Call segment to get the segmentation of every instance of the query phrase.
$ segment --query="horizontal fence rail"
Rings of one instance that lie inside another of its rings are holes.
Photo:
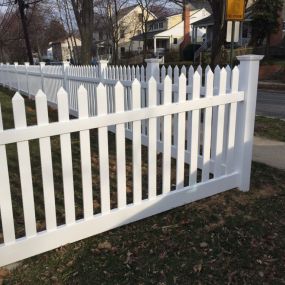
[[[0,234],[0,266],[14,262],[149,216],[234,188],[247,191],[249,184],[259,56],[240,57],[241,65],[232,70],[216,68],[214,74],[208,66],[202,79],[202,70],[191,71],[191,76],[187,78],[186,69],[175,71],[174,77],[162,67],[159,78],[154,74],[148,78],[143,68],[129,68],[107,67],[104,76],[98,67],[26,66],[0,66],[0,83],[35,98],[37,124],[27,126],[27,114],[23,97],[17,92],[12,100],[15,129],[4,129],[0,104],[0,179],[1,183],[0,198],[1,221]],[[57,117],[50,122],[52,114],[47,110],[50,103],[57,107]],[[18,177],[20,191],[14,191],[13,177]],[[125,85],[121,78],[131,79]],[[83,81],[86,75],[90,81]],[[35,88],[43,89],[34,93]],[[10,150],[15,146],[16,152]],[[76,118],[69,117],[76,114]]]

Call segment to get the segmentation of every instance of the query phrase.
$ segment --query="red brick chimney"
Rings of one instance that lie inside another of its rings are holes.
[[[184,38],[182,43],[181,44],[181,49],[183,50],[187,45],[191,43],[190,30],[190,4],[185,4],[184,8],[183,9],[184,30]]]

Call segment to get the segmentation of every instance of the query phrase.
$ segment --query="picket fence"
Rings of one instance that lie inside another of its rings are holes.
[[[214,74],[208,66],[203,76],[201,66],[195,73],[192,67],[186,72],[185,66],[181,70],[160,68],[157,61],[149,61],[147,68],[111,67],[36,66],[6,65],[0,64],[0,84],[18,91],[12,99],[15,129],[3,129],[2,116],[0,107],[0,204],[3,241],[0,245],[0,267],[61,246],[150,216],[236,187],[243,191],[249,191],[255,110],[260,56],[248,55],[239,57],[240,65],[232,70],[216,67]],[[17,148],[25,233],[22,237],[16,238],[6,147],[10,144],[16,144]],[[31,161],[29,143],[38,139],[41,163],[46,229],[42,231],[37,230]],[[57,220],[52,158],[51,139],[54,135],[60,137],[63,188],[64,195],[65,225],[58,225]],[[71,143],[71,133],[80,132],[80,147],[83,206],[83,218],[76,219],[74,198],[76,190],[74,186],[73,175]],[[93,128],[98,130],[100,189],[100,213],[94,214],[90,138],[90,132]],[[117,207],[113,210],[110,199],[110,177],[108,143],[108,131],[115,133],[116,147],[117,195]],[[132,188],[133,202],[127,203],[126,179],[127,173],[126,160],[126,139],[130,139],[132,146]],[[37,125],[27,126],[24,100],[20,93],[35,98],[37,117]],[[147,190],[142,188],[142,145],[147,146],[148,176]],[[162,153],[162,191],[158,195],[157,172],[157,154]],[[58,108],[58,122],[49,123],[47,104]],[[175,158],[175,185],[171,184],[172,167],[171,158]],[[70,113],[78,118],[70,120]],[[147,197],[143,198],[143,191],[147,191]]]

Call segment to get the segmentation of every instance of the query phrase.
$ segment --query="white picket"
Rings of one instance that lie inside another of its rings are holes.
[[[205,109],[204,116],[204,128],[203,135],[204,133],[203,142],[203,161],[202,178],[202,182],[208,181],[209,180],[210,170],[210,159],[211,147],[212,119],[212,108],[210,107]],[[212,71],[209,67],[208,69],[207,67],[205,76],[206,98],[211,98],[213,95],[213,84],[214,76]]]
[[[185,152],[185,138],[186,116],[185,112],[178,114],[178,128],[177,149],[177,157],[176,178],[176,185],[177,189],[182,189],[184,186],[184,174]],[[179,82],[179,87],[178,102],[185,102],[186,100],[186,70],[184,74],[184,72],[180,75]]]
[[[39,139],[40,154],[41,160],[42,177],[43,183],[44,202],[46,222],[46,227],[47,231],[55,229],[57,225],[56,218],[55,196],[54,189],[53,167],[52,163],[51,146],[50,137],[48,137]],[[47,103],[47,98],[45,94],[40,90],[37,94],[35,98],[36,104],[36,109],[37,119],[38,125],[47,125],[49,122]]]
[[[125,141],[125,128],[124,124],[117,124],[116,127],[116,147],[117,169],[117,182],[118,204],[119,209],[126,207],[126,164]],[[116,113],[124,112],[124,88],[122,84],[118,82],[115,87],[115,103]]]
[[[217,134],[217,128],[218,108],[216,105],[212,110],[212,131],[211,150],[211,158],[214,162],[216,157],[216,152]],[[215,70],[214,71],[214,96],[217,96],[218,94],[220,82],[220,74],[221,70],[219,66],[216,66]]]
[[[142,198],[142,173],[141,166],[142,162],[141,151],[141,121],[134,121],[133,124],[133,138],[132,136],[133,142],[133,186],[134,204],[137,204],[141,202]],[[133,82],[132,87],[132,106],[133,110],[136,110],[141,108],[141,104],[140,100],[141,96],[141,88],[140,83],[136,78]]]
[[[65,216],[66,224],[71,224],[75,222],[75,211],[74,190],[73,173],[72,160],[71,139],[70,134],[61,134],[60,137],[61,156],[62,166],[63,186],[64,194],[65,212]],[[70,121],[69,120],[68,93],[61,87],[57,94],[58,106],[58,117],[60,122]]]
[[[87,219],[91,218],[93,215],[93,204],[92,181],[91,159],[90,138],[90,130],[80,131],[80,142],[81,164],[82,180],[83,198],[84,218]],[[82,84],[78,90],[78,109],[79,119],[89,118],[88,103],[88,96],[87,91]]]
[[[194,110],[193,112],[192,110],[192,115],[191,124],[192,122],[191,131],[191,152],[190,150],[191,156],[190,161],[191,161],[189,169],[189,185],[191,186],[197,183],[197,178],[198,156],[198,146],[199,126],[199,110]],[[194,101],[199,99],[200,97],[200,82],[201,84],[200,74],[196,71],[194,74],[193,80],[192,99]]]
[[[216,155],[215,159],[214,176],[216,178],[222,175],[222,161],[223,151],[224,131],[224,125],[225,109],[225,105],[219,105],[218,107],[217,122],[216,143],[216,148],[215,155]],[[227,73],[224,67],[222,69],[220,73],[219,91],[219,95],[227,93],[226,92],[226,83]]]
[[[155,198],[156,194],[156,187],[157,183],[156,183],[157,161],[157,138],[156,140],[157,133],[156,129],[157,127],[156,118],[149,118],[148,129],[148,187],[149,197],[147,198],[151,199]],[[157,85],[156,80],[152,77],[151,77],[148,83],[148,97],[149,107],[153,107],[156,106],[157,90]]]
[[[163,117],[163,167],[162,184],[163,194],[170,192],[171,188],[171,134],[171,126],[172,116],[168,115]],[[164,92],[163,103],[164,105],[168,105],[172,103],[172,81],[169,77],[167,75],[164,81]]]
[[[0,145],[0,179],[1,183],[0,192],[0,206],[1,220],[3,232],[4,242],[5,244],[10,243],[15,241],[14,219],[13,214],[11,194],[9,177],[7,157],[6,149],[5,145]],[[1,104],[0,106],[0,134],[3,130],[3,124],[2,117]]]
[[[191,86],[191,88],[193,83],[194,69],[192,65],[191,65],[188,71],[188,86]],[[190,99],[189,97],[186,99]]]
[[[234,171],[234,155],[235,143],[236,129],[237,109],[237,103],[232,103],[231,105],[230,103],[228,130],[228,137],[226,163],[226,174],[230,173]],[[238,92],[239,80],[239,69],[237,66],[232,70],[231,87],[231,95],[232,95]]]
[[[19,163],[20,178],[22,191],[22,195],[23,205],[26,236],[29,237],[33,236],[37,233],[36,226],[35,211],[33,189],[32,177],[29,144],[29,141],[17,142],[18,159]],[[15,125],[15,129],[27,128],[27,125],[25,107],[24,98],[18,93],[16,93],[12,100],[14,121]]]
[[[107,214],[110,210],[110,190],[109,167],[109,162],[108,139],[108,127],[103,127],[98,129],[98,134],[99,154],[100,182],[101,204],[101,210],[102,214]],[[107,106],[106,89],[104,85],[100,83],[97,88],[97,112],[98,116],[103,116],[107,114]]]

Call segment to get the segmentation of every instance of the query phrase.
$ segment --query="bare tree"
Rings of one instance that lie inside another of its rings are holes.
[[[146,57],[147,49],[147,38],[148,26],[148,22],[153,18],[151,17],[155,16],[152,11],[156,10],[156,13],[159,13],[159,10],[164,10],[165,6],[168,1],[160,0],[136,0],[142,11],[141,23],[141,27],[143,38],[143,51],[144,57]]]
[[[94,12],[94,4],[93,0],[71,0],[72,5],[74,13],[78,27],[81,38],[81,60],[82,64],[90,64],[92,60],[92,48],[93,34]]]

